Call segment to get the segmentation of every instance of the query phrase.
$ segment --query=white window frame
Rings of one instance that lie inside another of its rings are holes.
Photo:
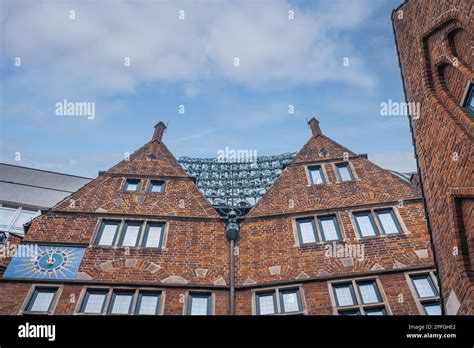
[[[316,186],[325,185],[329,183],[329,179],[327,175],[324,163],[316,163],[312,164],[309,164],[305,166],[305,170],[307,178],[307,186]],[[313,183],[313,181],[310,168],[313,167],[318,167],[318,165],[321,169],[322,177],[324,181],[323,183],[317,184],[318,183]]]
[[[297,216],[293,218],[293,231],[295,242],[295,247],[300,247],[308,245],[321,244],[336,242],[342,242],[346,241],[346,236],[343,224],[341,219],[340,212],[331,212],[327,213],[321,214],[316,214]],[[340,239],[336,240],[325,240],[320,222],[320,219],[330,217],[334,216],[336,220],[336,228],[339,234]],[[300,237],[299,226],[299,220],[304,220],[306,219],[311,220],[314,228],[314,232],[316,241],[312,242],[303,243]]]
[[[252,315],[260,316],[275,315],[283,316],[292,315],[308,315],[305,299],[304,290],[302,284],[295,284],[279,287],[269,287],[258,289],[252,289]],[[299,294],[299,299],[301,307],[299,311],[291,312],[282,312],[281,293],[289,290],[298,290]],[[258,293],[264,293],[267,292],[273,292],[275,309],[275,313],[271,314],[258,314],[257,309]]]
[[[347,161],[333,162],[332,165],[337,181],[337,183],[350,182],[352,182],[358,180],[358,177],[353,166],[352,162],[349,160]],[[339,171],[338,165],[340,165],[341,164],[346,164],[348,168],[349,172],[349,176],[350,175],[352,179],[348,180],[342,180],[342,178]]]
[[[99,218],[95,231],[91,241],[91,246],[98,248],[116,248],[139,249],[167,250],[166,246],[168,237],[168,233],[169,223],[161,220],[159,221],[155,220],[127,218],[116,219],[112,218]],[[102,232],[102,224],[108,221],[118,222],[117,231],[112,245],[101,245],[97,244],[99,240],[99,236]],[[162,225],[161,238],[160,236],[161,247],[145,247],[144,244],[148,229],[148,224],[155,224]],[[136,246],[123,246],[121,245],[127,223],[139,223],[141,224]]]
[[[51,284],[33,284],[30,288],[18,314],[20,315],[24,314],[33,315],[53,315],[59,301],[63,289],[63,285]],[[35,293],[38,289],[49,289],[47,288],[56,289],[54,296],[51,303],[48,311],[44,312],[35,312],[27,310],[29,305],[32,300]]]
[[[112,299],[114,293],[121,292],[127,292],[132,293],[131,307],[129,313],[123,315],[135,315],[142,316],[141,314],[137,314],[137,309],[140,293],[159,293],[159,300],[157,313],[154,315],[163,315],[166,294],[165,289],[144,287],[135,288],[129,287],[116,287],[94,286],[87,286],[82,289],[79,300],[74,311],[74,315],[120,315],[118,314],[112,314],[111,311],[113,302]],[[84,305],[88,291],[103,291],[105,295],[103,306],[100,313],[86,313],[81,311]]]
[[[345,311],[358,310],[361,316],[365,315],[365,310],[379,308],[383,307],[385,310],[385,315],[392,315],[389,303],[386,296],[381,282],[378,276],[354,278],[332,281],[328,282],[329,293],[334,315],[341,315],[339,311]],[[378,291],[381,301],[376,303],[364,304],[360,295],[357,283],[366,282],[369,281],[373,281],[376,283]],[[355,297],[355,304],[348,306],[338,306],[337,303],[334,292],[334,288],[333,285],[350,284],[352,285],[352,289]]]
[[[403,219],[396,206],[378,206],[369,208],[353,210],[349,211],[349,214],[354,232],[357,240],[361,240],[365,239],[385,237],[405,235],[406,234],[410,234],[410,232],[405,224]],[[377,215],[377,211],[389,210],[391,208],[396,220],[395,223],[399,223],[398,224],[401,230],[399,233],[390,233],[388,234],[384,233],[384,230],[380,223]],[[358,224],[354,215],[358,213],[362,213],[365,212],[370,212],[371,218],[374,225],[376,234],[375,235],[365,236],[362,235],[359,229]]]
[[[190,316],[190,307],[189,309],[190,304],[191,296],[195,294],[205,294],[210,295],[209,298],[210,303],[209,305],[210,313],[205,316],[211,316],[215,315],[216,296],[215,293],[209,290],[189,290],[185,292],[185,296],[183,310],[183,315]]]
[[[406,280],[408,284],[413,297],[416,303],[418,310],[421,315],[427,315],[423,304],[431,302],[438,302],[442,310],[442,305],[440,297],[440,291],[438,282],[435,274],[435,270],[422,270],[424,271],[409,272],[405,273]],[[424,275],[428,274],[430,278],[438,293],[438,296],[422,297],[418,297],[418,293],[412,280],[411,276],[417,276]]]

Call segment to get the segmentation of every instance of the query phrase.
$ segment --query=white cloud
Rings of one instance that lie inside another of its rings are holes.
[[[214,1],[193,3],[189,2],[134,1],[104,2],[29,2],[7,0],[3,4],[4,44],[6,61],[2,65],[11,64],[15,57],[22,57],[22,66],[6,80],[7,87],[39,93],[80,95],[126,93],[133,93],[138,84],[149,82],[171,82],[220,79],[252,88],[284,87],[327,81],[340,81],[366,89],[373,88],[377,79],[367,71],[364,60],[357,54],[350,41],[340,33],[354,28],[369,19],[375,7],[370,1],[321,2],[311,9],[294,7],[285,1],[246,2]],[[341,60],[345,57],[351,57],[351,66],[343,69]],[[186,18],[179,21],[178,12],[185,9]],[[288,19],[289,9],[295,10],[295,20]],[[233,67],[234,57],[240,58],[240,68]],[[69,10],[76,11],[76,20],[69,19]],[[130,58],[131,67],[123,67],[126,56]],[[189,88],[185,95],[192,96],[196,92]]]

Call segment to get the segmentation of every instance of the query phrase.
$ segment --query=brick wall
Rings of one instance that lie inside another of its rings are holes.
[[[474,27],[472,1],[444,1],[410,0],[394,11],[392,17],[407,101],[420,103],[421,111],[419,119],[410,119],[416,147],[418,163],[423,184],[423,191],[431,224],[431,230],[438,262],[444,300],[448,314],[474,314],[474,275],[472,265],[473,252],[472,231],[472,202],[474,192],[472,171],[474,122],[472,117],[461,107],[462,99],[468,83],[474,81],[472,46]],[[464,214],[457,214],[457,201],[464,207]]]
[[[421,312],[416,305],[406,277],[409,272],[420,271],[428,272],[433,269],[433,260],[420,192],[417,187],[382,169],[323,135],[312,119],[310,124],[315,132],[265,195],[243,221],[239,240],[236,246],[236,314],[255,314],[255,293],[263,289],[300,288],[305,314],[336,314],[329,283],[365,279],[377,279],[389,314],[417,314]],[[76,279],[72,281],[1,280],[0,291],[10,294],[0,306],[0,314],[18,314],[36,283],[61,286],[61,293],[54,314],[74,314],[84,287],[158,288],[166,293],[164,314],[182,314],[187,292],[201,290],[212,292],[215,303],[215,314],[229,314],[229,244],[225,237],[225,226],[214,209],[185,173],[161,141],[154,139],[122,162],[58,204],[48,212],[34,220],[25,239],[26,243],[84,246],[86,250]],[[166,223],[166,240],[162,249],[131,248],[93,245],[102,219],[153,221]],[[295,218],[335,214],[344,238],[335,242],[320,242],[300,246],[295,223]],[[403,233],[361,238],[355,227],[353,211],[390,208],[399,222]],[[308,165],[321,165],[326,179],[324,184],[312,185],[308,176]],[[143,184],[138,192],[122,192],[124,178],[141,179]],[[343,162],[350,166],[354,180],[343,181],[338,178],[336,165]],[[163,193],[150,193],[146,191],[148,180],[164,179],[166,188]],[[328,254],[328,248],[339,246],[356,247],[362,254],[337,254],[337,249]]]

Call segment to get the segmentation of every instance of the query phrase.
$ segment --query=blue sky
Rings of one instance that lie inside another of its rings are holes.
[[[390,18],[391,12],[401,0],[249,1],[43,1],[1,0],[2,44],[0,68],[1,78],[0,161],[25,166],[91,177],[121,160],[126,152],[132,152],[151,139],[154,124],[161,120],[169,125],[164,140],[175,156],[216,157],[219,150],[227,148],[256,150],[259,156],[298,151],[311,135],[305,121],[314,116],[319,120],[323,133],[357,153],[368,153],[370,160],[385,168],[406,172],[416,170],[408,119],[401,116],[380,116],[380,104],[387,101],[403,102],[404,98]],[[59,116],[55,114],[55,104],[64,100],[95,103],[96,113],[94,120],[81,116]],[[179,105],[185,105],[185,114],[179,114]],[[294,105],[294,114],[288,114],[288,105]],[[21,58],[21,66],[15,66],[15,58]],[[130,66],[124,66],[125,57],[130,58]],[[289,19],[289,11],[294,11],[294,19]],[[180,10],[184,10],[184,19],[179,18]],[[20,161],[14,161],[18,152],[21,156]],[[236,56],[240,65],[234,66]],[[71,9],[76,17],[71,19]]]

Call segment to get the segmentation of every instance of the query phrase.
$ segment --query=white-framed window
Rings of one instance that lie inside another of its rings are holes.
[[[377,218],[383,234],[398,234],[402,232],[402,229],[393,209],[389,208],[390,209],[382,209],[374,210],[375,214]]]
[[[336,215],[328,215],[326,216],[321,216],[317,217],[319,225],[321,237],[322,241],[329,241],[342,240],[342,237],[338,221]]]
[[[399,234],[403,233],[404,229],[402,226],[402,221],[393,208],[381,208],[379,209],[374,209],[362,211],[356,211],[352,212],[354,222],[357,231],[360,237],[371,237],[379,235],[384,235]]]
[[[123,189],[123,191],[128,192],[134,192],[139,191],[140,187],[140,183],[141,181],[140,179],[127,178],[125,181]]]
[[[160,223],[148,222],[146,225],[143,240],[142,246],[148,248],[160,248],[163,246],[164,232],[164,224]]]
[[[321,165],[312,165],[307,167],[310,179],[311,185],[314,185],[325,184],[326,182],[323,169]]]
[[[94,245],[101,246],[139,247],[150,248],[155,248],[159,249],[163,248],[165,237],[165,223],[160,222],[148,221],[116,220],[102,220],[100,224],[94,240]]]
[[[339,182],[350,181],[355,180],[355,176],[354,175],[351,167],[349,163],[350,162],[341,162],[339,163],[335,163],[336,172],[337,178]]]
[[[299,244],[301,245],[310,243],[342,240],[342,233],[336,214],[331,214],[313,217],[315,216],[300,218],[296,219],[296,225]]]
[[[297,219],[296,221],[298,233],[298,237],[301,245],[302,244],[313,243],[318,241],[317,236],[315,221],[313,217],[309,218],[305,218]]]
[[[161,180],[150,180],[150,183],[148,188],[148,192],[153,193],[160,193],[164,192],[165,186],[165,182]]]
[[[442,315],[441,305],[437,283],[435,274],[432,270],[427,272],[422,272],[412,273],[408,275],[411,289],[414,296],[416,300],[421,313],[427,315]]]
[[[138,299],[135,314],[138,315],[158,315],[159,313],[160,306],[161,292],[151,291],[140,291],[138,295]]]
[[[24,311],[26,313],[51,313],[53,309],[53,305],[58,292],[58,287],[36,287],[33,292],[28,302]]]
[[[95,244],[102,246],[111,246],[115,245],[119,228],[121,222],[113,220],[103,220],[100,225],[99,230],[97,234]]]
[[[109,307],[109,314],[127,315],[131,313],[132,309],[132,305],[133,299],[135,294],[134,291],[124,291],[118,290],[112,292],[111,301]]]
[[[258,315],[291,314],[300,314],[304,311],[301,291],[299,287],[288,287],[286,288],[282,288],[268,289],[260,291],[256,291],[254,296],[255,304],[255,314]]]
[[[127,315],[160,315],[162,306],[161,302],[164,295],[161,290],[145,289],[124,289],[102,288],[86,288],[82,300],[78,309],[78,313],[83,314],[88,314]]]
[[[188,294],[187,315],[194,315],[203,316],[212,314],[212,293],[202,292],[191,292]]]
[[[143,222],[138,222],[132,221],[134,222],[125,221],[125,223],[123,224],[121,236],[119,243],[119,246],[131,247],[135,247],[138,245],[141,231],[142,229]]]
[[[343,281],[338,281],[329,283],[333,305],[336,314],[343,315],[389,315],[388,304],[381,289],[381,283],[376,279],[370,278],[368,279],[354,279]]]
[[[0,206],[0,230],[2,231],[23,234],[24,230],[23,225],[29,222],[33,219],[41,214],[41,210],[34,210],[26,209],[21,207],[17,208],[12,207]]]
[[[104,311],[106,299],[108,295],[109,291],[106,289],[89,289],[86,293],[83,300],[80,311],[81,313],[90,314],[100,314]]]

